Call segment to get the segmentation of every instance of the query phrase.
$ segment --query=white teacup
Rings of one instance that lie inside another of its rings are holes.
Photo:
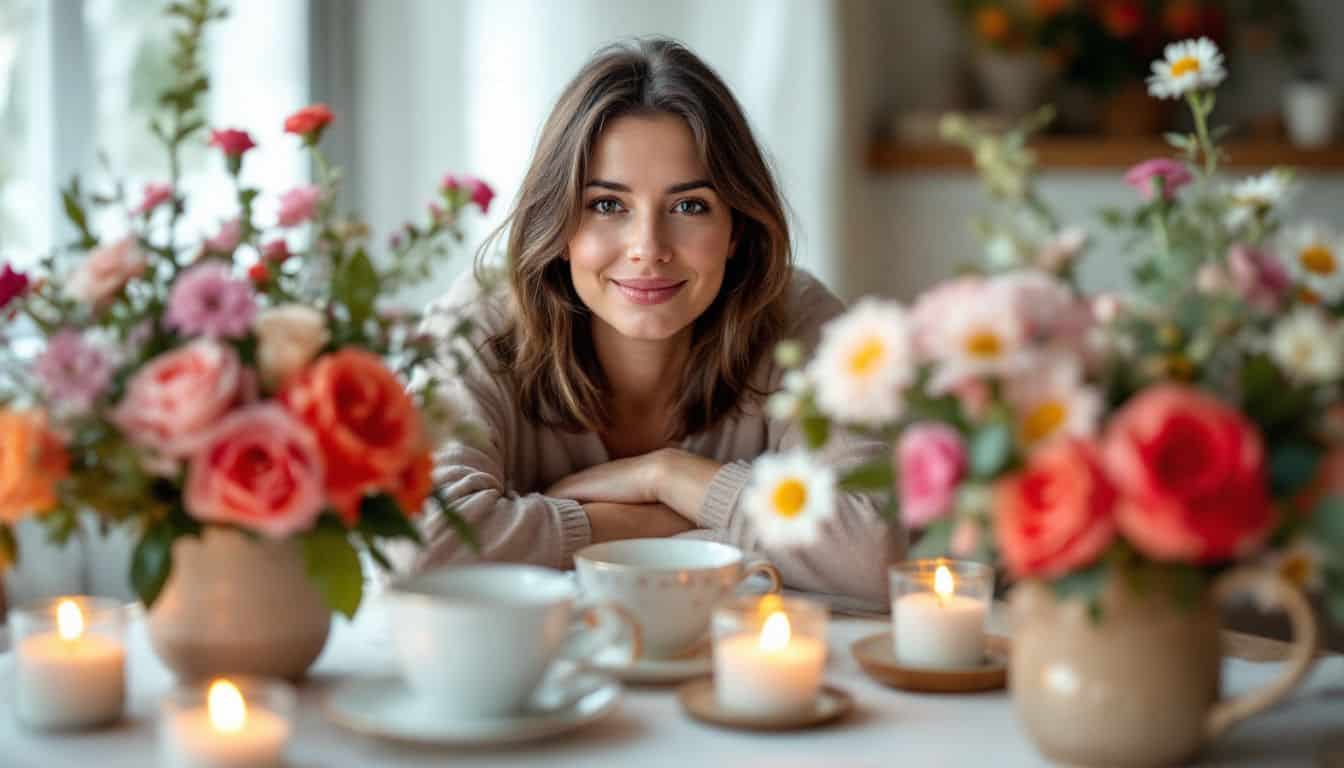
[[[771,579],[770,592],[779,592],[782,583],[778,571],[766,561],[746,563],[743,551],[727,544],[691,539],[646,538],[606,542],[582,548],[574,557],[579,582],[586,598],[615,603],[630,613],[642,632],[644,657],[669,658],[695,653],[707,639],[713,608],[721,599],[733,593],[740,583],[754,573],[763,573]]]
[[[506,564],[484,564],[440,568],[389,585],[388,593],[393,642],[404,681],[426,705],[447,717],[483,718],[504,716],[524,711],[555,660],[573,640],[586,640],[594,652],[601,649],[592,637],[578,638],[574,635],[596,635],[598,608],[579,608],[577,586],[563,573],[549,568]],[[633,640],[633,655],[639,656],[640,630],[618,608],[616,612]],[[577,619],[583,619],[583,625],[575,629]]]

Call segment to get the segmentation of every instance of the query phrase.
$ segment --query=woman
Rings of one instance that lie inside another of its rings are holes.
[[[881,599],[885,592],[883,527],[870,497],[841,493],[835,514],[814,546],[776,551],[757,541],[739,501],[755,456],[800,445],[798,428],[764,415],[763,396],[781,387],[771,351],[778,340],[792,338],[814,347],[822,324],[843,310],[842,304],[807,273],[793,271],[783,202],[739,105],[718,76],[683,46],[654,39],[598,53],[566,88],[546,123],[513,212],[495,236],[507,235],[507,270],[501,285],[483,290],[484,275],[464,276],[431,315],[429,331],[443,333],[465,315],[475,328],[471,348],[444,349],[444,356],[470,361],[460,376],[446,368],[440,379],[456,381],[450,401],[483,432],[475,444],[449,443],[436,456],[437,483],[476,529],[482,558],[569,567],[573,552],[593,542],[640,537],[696,536],[718,540],[768,556],[792,587]],[[431,521],[421,567],[474,555],[442,521]],[[825,461],[845,467],[871,459],[882,446],[850,439],[835,442]]]

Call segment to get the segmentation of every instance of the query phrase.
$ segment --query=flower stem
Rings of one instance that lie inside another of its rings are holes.
[[[1210,178],[1214,175],[1217,165],[1217,153],[1209,134],[1207,120],[1212,111],[1214,104],[1214,95],[1210,93],[1195,92],[1187,95],[1187,100],[1191,108],[1194,119],[1200,150],[1204,157],[1205,175]]]

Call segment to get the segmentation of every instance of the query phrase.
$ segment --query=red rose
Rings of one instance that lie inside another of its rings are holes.
[[[254,283],[259,284],[263,284],[269,280],[270,274],[267,265],[261,261],[252,265],[248,271],[248,277]]]
[[[1107,431],[1103,449],[1105,465],[1121,497],[1117,507],[1117,522],[1125,537],[1144,554],[1160,560],[1206,563],[1237,557],[1261,543],[1273,527],[1274,515],[1269,495],[1264,450],[1257,429],[1241,413],[1205,394],[1179,385],[1160,385],[1141,392],[1115,416]]]
[[[1101,469],[1099,454],[1093,444],[1080,438],[1061,437],[1033,452],[1024,470],[1001,481],[995,489],[994,516],[997,537],[1007,567],[1013,576],[1054,578],[1094,562],[1115,537],[1116,528],[1114,516],[1115,492]]]
[[[359,501],[366,494],[381,490],[394,491],[401,486],[400,475],[424,447],[419,415],[400,382],[375,354],[349,347],[319,359],[288,382],[279,396],[287,408],[309,427],[317,437],[324,462],[327,498],[340,511],[348,525],[357,521]]]
[[[433,488],[432,475],[433,461],[430,453],[424,452],[412,460],[400,474],[397,487],[393,489],[394,496],[403,513],[411,517],[419,516],[426,500]]]
[[[311,142],[315,142],[320,137],[322,130],[333,121],[333,114],[327,105],[319,103],[304,107],[288,117],[285,121],[284,126],[285,132],[303,136]]]
[[[247,151],[255,147],[255,143],[247,132],[234,129],[225,129],[223,130],[212,130],[209,144],[219,148],[229,157],[239,157]]]

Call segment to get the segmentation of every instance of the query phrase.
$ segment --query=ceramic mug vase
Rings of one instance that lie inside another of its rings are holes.
[[[1079,766],[1164,766],[1184,763],[1233,725],[1264,710],[1286,697],[1305,677],[1314,662],[1319,645],[1319,627],[1305,595],[1281,577],[1268,571],[1245,568],[1223,573],[1198,607],[1179,607],[1168,593],[1155,592],[1144,597],[1117,580],[1108,584],[1101,600],[1101,616],[1094,621],[1082,600],[1058,600],[1046,584],[1026,581],[1013,590],[1010,688],[1016,716],[1043,755],[1052,761]],[[1295,641],[1283,672],[1274,682],[1232,699],[1219,698],[1222,655],[1218,605],[1232,597],[1253,592],[1271,595],[1291,619]]]

